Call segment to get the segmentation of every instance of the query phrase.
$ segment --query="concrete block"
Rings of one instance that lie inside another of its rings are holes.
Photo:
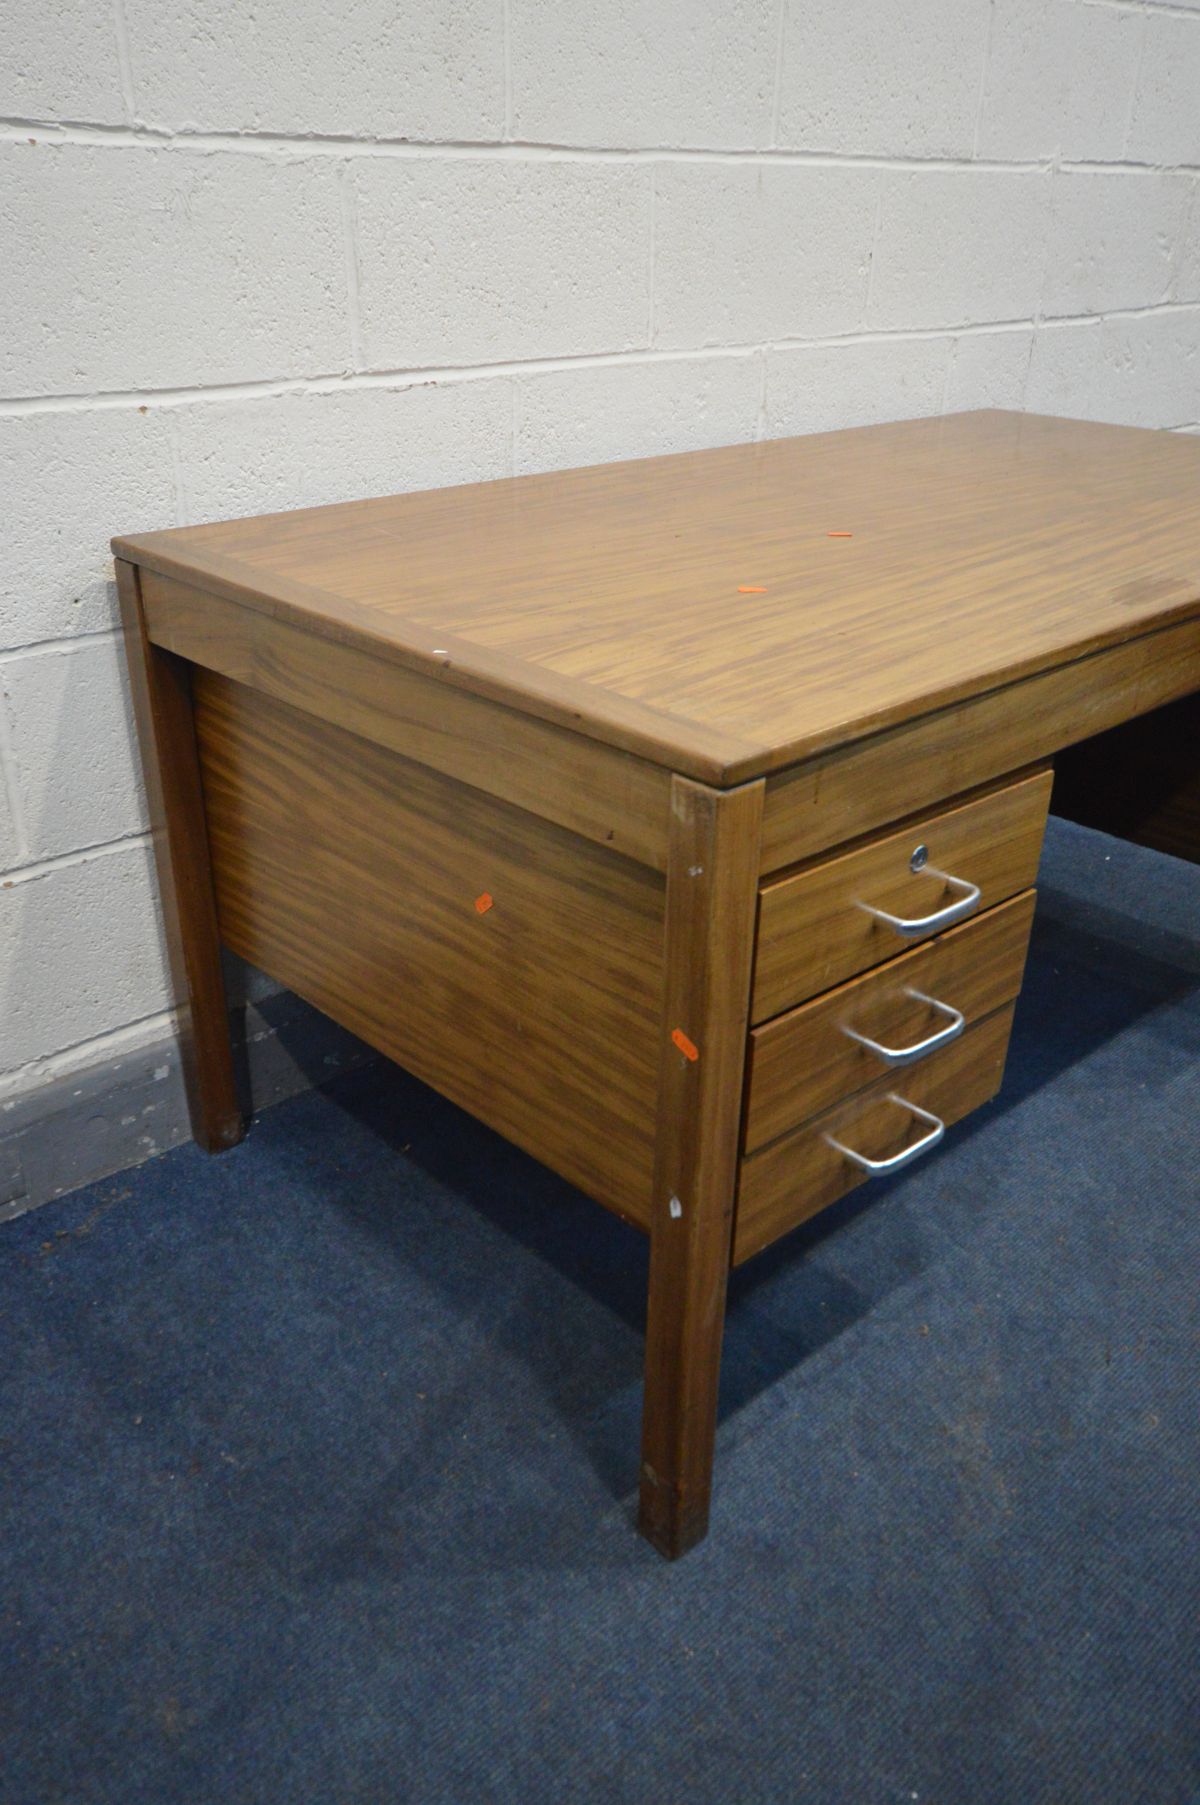
[[[114,626],[116,613],[109,540],[116,533],[154,530],[175,524],[175,486],[166,416],[159,410],[130,407],[0,416],[0,490],[5,498],[5,557],[0,562],[0,651],[31,643]]]
[[[505,476],[511,469],[511,397],[508,379],[480,379],[246,398],[191,404],[172,411],[178,442],[184,514],[191,521],[220,519]]]
[[[0,666],[0,701],[7,713],[12,758],[31,862],[48,859],[139,833],[146,825],[145,805],[135,747],[122,642],[107,638],[6,659]]]
[[[961,170],[882,174],[881,179],[880,229],[876,243],[867,316],[870,326],[882,329],[952,326],[1033,318],[1041,287],[1050,191],[1049,178],[1038,173]]]
[[[1145,41],[1131,120],[1127,148],[1129,156],[1155,165],[1200,164],[1200,15],[1195,18],[1163,10],[1151,10],[1145,15]]]
[[[428,0],[397,6],[389,0],[359,0],[347,7],[292,6],[284,0],[250,0],[215,11],[205,0],[175,0],[165,7],[154,0],[125,0],[139,111],[150,122],[177,128],[437,140],[498,139],[504,123],[503,9],[500,0]]]
[[[677,164],[656,172],[654,306],[655,342],[662,346],[696,347],[715,344],[751,344],[781,338],[805,338],[852,331],[862,320],[879,176],[871,169],[780,164],[752,166]]]
[[[756,437],[761,387],[761,362],[756,353],[743,355],[597,366],[540,373],[515,379],[515,461],[517,474],[746,442]]]
[[[1042,328],[1036,334],[1027,390],[1027,404],[1030,410],[1153,428],[1189,425],[1200,419],[1200,308]]]
[[[916,339],[874,340],[770,351],[767,358],[766,401],[766,435],[776,437],[832,430],[939,413],[950,341],[942,336]]]
[[[56,0],[52,13],[40,6],[12,4],[4,8],[3,27],[4,52],[0,68],[0,116],[32,120],[117,123],[125,119],[113,8],[95,5],[93,0]]]
[[[1042,307],[1047,318],[1156,304],[1167,298],[1190,199],[1189,185],[1183,180],[1147,172],[1110,173],[1060,172],[1053,177],[1052,221]]]
[[[1116,7],[1080,4],[1078,0],[1006,0],[994,9],[990,54],[980,114],[978,156],[1029,161],[1060,156],[1074,161],[1122,159],[1141,39],[1142,16]]]
[[[354,168],[360,248],[360,289],[363,353],[368,368],[425,368],[627,349],[647,342],[650,171],[605,163],[418,159],[361,161]]]
[[[0,384],[10,396],[215,384],[283,375],[333,373],[348,363],[345,252],[336,171],[327,159],[293,160],[234,154],[188,154],[145,147],[38,142],[0,145],[0,226],[7,244],[2,293],[7,326],[0,338]]]
[[[611,0],[604,6],[567,6],[560,0],[510,0],[510,57],[513,94],[513,134],[518,140],[573,145],[732,148],[758,147],[770,143],[778,21],[776,0],[661,0],[649,7],[641,0]]]
[[[921,0],[920,5],[903,5],[891,0],[804,0],[785,9],[780,92],[779,143],[785,147],[886,156],[963,156],[971,154],[987,37],[988,0]]]
[[[1107,371],[1102,360],[1102,339],[1099,318],[1085,321],[1040,326],[1035,333],[1026,385],[1026,406],[1031,412],[1075,418],[1109,419],[1112,407]]]
[[[130,847],[82,858],[0,886],[0,993],[6,1002],[0,1028],[0,1073],[9,1072],[166,1009],[170,1002],[149,848],[136,842]]]
[[[944,404],[946,413],[981,408],[1021,409],[1024,401],[1024,388],[1032,347],[1033,331],[1029,327],[994,332],[963,334],[954,340],[949,362]]]

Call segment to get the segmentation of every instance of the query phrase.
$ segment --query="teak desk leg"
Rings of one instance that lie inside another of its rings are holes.
[[[664,997],[649,1284],[639,1528],[663,1555],[675,1559],[703,1538],[708,1527],[720,1357],[731,1246],[756,904],[763,783],[721,792],[677,776],[673,779],[667,880]]]
[[[201,783],[192,712],[189,665],[151,642],[146,631],[136,567],[118,558],[116,569],[134,708],[146,784],[169,961],[180,1012],[181,1053],[193,1136],[211,1153],[232,1146],[242,1138],[244,1126],[237,1099]]]

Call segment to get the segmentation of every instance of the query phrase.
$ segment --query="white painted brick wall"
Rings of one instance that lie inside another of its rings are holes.
[[[1076,0],[1012,0],[995,12],[975,149],[979,156],[993,158],[1063,157],[1083,161],[1119,160],[1123,156],[1132,98],[1132,78],[1145,32],[1145,18],[1130,8],[1078,4]]]
[[[608,0],[593,6],[554,0],[509,0],[512,135],[519,140],[553,144],[610,147],[760,148],[770,145],[778,37],[776,9],[757,0]]]
[[[880,217],[874,250],[867,321],[873,328],[889,330],[972,324],[978,319],[981,294],[989,295],[988,317],[1000,322],[1036,316],[1042,288],[1052,269],[1048,225],[1052,184],[1047,174],[995,170],[886,171],[880,178]]]
[[[495,478],[511,473],[512,393],[508,379],[484,378],[450,384],[335,388],[331,391],[266,394],[249,405],[241,398],[206,401],[176,409],[172,415],[183,516],[195,520],[282,510],[296,505],[297,483],[302,484],[305,503],[316,505],[411,489]],[[299,477],[293,447],[315,447]]]
[[[372,368],[431,368],[628,350],[645,344],[649,296],[650,171],[639,166],[582,160],[522,162],[471,158],[375,159],[351,167],[357,226],[358,291],[363,359]]]
[[[852,0],[796,0],[784,7],[779,85],[778,143],[802,150],[812,148],[882,157],[967,157],[972,153],[989,21],[989,0]]]
[[[359,0],[350,8],[261,0],[215,9],[208,0],[55,0],[42,9],[0,0],[0,310],[0,465],[6,530],[0,584],[0,1097],[163,1033],[170,1002],[116,636],[108,537],[117,531],[990,404],[1200,431],[1200,0],[584,0]]]
[[[869,272],[880,174],[871,169],[741,161],[727,163],[689,162],[664,167],[655,173],[652,343],[666,347],[768,343],[774,340],[830,335],[860,328]]]
[[[1200,164],[1200,45],[1197,41],[1196,22],[1185,15],[1157,14],[1147,19],[1145,40],[1128,142],[1129,153],[1140,160],[1162,164]]]
[[[290,138],[311,133],[366,138],[496,141],[503,133],[505,114],[504,29],[502,0],[355,0],[354,5],[319,5],[310,0],[258,0],[215,7],[209,0],[124,0],[137,118],[171,130],[272,132]]]
[[[1192,184],[1180,178],[1149,173],[1098,173],[1092,170],[1057,173],[1052,180],[1049,240],[1053,259],[1048,259],[1042,291],[1042,312],[1050,317],[1154,306],[1170,297],[1173,273],[1181,257]]]

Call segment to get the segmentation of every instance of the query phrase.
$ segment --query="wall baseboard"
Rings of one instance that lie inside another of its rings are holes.
[[[133,1053],[113,1055],[80,1072],[52,1080],[14,1100],[0,1112],[0,1222],[150,1159],[191,1138],[177,1042],[173,1035]],[[241,1096],[248,1116],[380,1056],[292,993],[278,992],[237,1007],[230,1015]]]

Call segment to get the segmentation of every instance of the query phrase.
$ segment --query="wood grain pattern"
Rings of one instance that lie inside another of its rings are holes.
[[[948,1124],[957,1122],[996,1093],[1002,1080],[1014,1008],[1008,1006],[988,1017],[960,1039],[903,1074],[893,1074],[741,1163],[733,1256],[737,1265],[865,1181],[865,1175],[823,1140],[827,1131],[871,1158],[889,1158],[926,1130],[903,1110],[885,1100],[892,1091],[937,1114]]]
[[[1056,759],[1053,811],[1083,824],[1200,864],[1200,697],[1200,692],[1109,731]]]
[[[704,1537],[708,1523],[720,1358],[738,1156],[741,1090],[754,929],[762,783],[721,794],[679,777],[673,785],[659,1076],[657,1153],[654,1170],[639,1522],[642,1532],[666,1557],[675,1558]]]
[[[196,716],[222,935],[232,948],[619,1213],[645,1227],[651,1189],[662,960],[664,884],[656,874],[550,824],[217,675],[196,671]]]
[[[1200,621],[1192,620],[924,717],[803,764],[768,781],[762,841],[763,872],[770,872],[882,825],[901,812],[919,809],[1042,759],[1128,719],[1200,689]]]
[[[336,506],[114,540],[118,554],[414,668],[437,672],[436,646],[450,652],[444,679],[706,780],[730,785],[1200,613],[1200,443],[1181,435],[986,411]]]
[[[179,655],[553,821],[660,871],[665,870],[670,774],[660,766],[453,687],[444,681],[380,660],[359,647],[327,640],[228,600],[148,571],[142,585],[149,638]]]
[[[1034,892],[1027,891],[885,964],[755,1029],[750,1037],[743,1151],[752,1153],[811,1116],[822,1112],[880,1078],[886,1064],[843,1032],[848,1026],[889,1047],[907,1047],[946,1027],[946,1018],[907,993],[914,989],[961,1011],[970,1027],[1015,997],[1020,989],[1034,907]],[[902,1085],[911,1067],[895,1070],[895,1083]]]
[[[911,944],[858,906],[861,901],[910,919],[934,912],[955,899],[940,877],[910,870],[910,856],[919,844],[928,848],[928,865],[982,888],[981,911],[1034,883],[1052,780],[1047,770],[927,815],[918,816],[896,830],[765,884],[761,889],[752,1017],[755,1024],[901,952]]]
[[[215,1152],[233,1146],[243,1137],[244,1124],[237,1096],[195,736],[189,666],[151,644],[146,634],[137,569],[118,559],[116,573],[136,728],[142,757],[167,954],[178,1009],[181,1058],[193,1137],[206,1151]]]

